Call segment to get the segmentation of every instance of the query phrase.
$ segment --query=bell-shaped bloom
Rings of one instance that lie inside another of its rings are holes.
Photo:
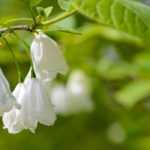
[[[67,115],[73,114],[81,112],[89,112],[93,110],[93,105],[94,107],[91,97],[91,93],[90,86],[88,81],[89,81],[85,74],[81,71],[74,71],[70,76],[66,86],[65,88],[63,85],[58,85],[53,87],[51,91],[51,98],[52,102],[55,107],[55,110],[58,114]]]
[[[67,85],[68,96],[70,100],[69,102],[70,107],[69,107],[71,112],[73,113],[82,111],[89,112],[93,110],[94,106],[91,96],[91,92],[90,83],[88,78],[83,71],[79,70],[75,70],[77,71],[73,71],[69,78]]]
[[[58,73],[65,74],[68,69],[68,67],[62,54],[59,48],[59,47],[56,42],[45,34],[40,32],[39,34],[36,34],[34,39],[33,40],[31,47],[31,55],[33,63],[35,73],[37,78],[41,79],[42,80],[48,81],[54,79]]]
[[[56,112],[56,113],[61,114],[65,113],[64,114],[68,112],[68,98],[67,94],[68,94],[65,86],[60,84],[56,84],[58,85],[53,86],[51,89],[50,95],[52,102],[54,106],[54,108]]]
[[[40,80],[38,79],[32,78],[28,78],[23,82],[25,83],[19,83],[13,93],[21,107],[20,109],[13,108],[10,112],[6,113],[4,113],[3,118],[4,128],[7,128],[9,133],[17,133],[23,130],[24,129],[28,129],[32,132],[34,132],[37,126],[38,122],[45,125],[50,126],[48,125],[53,125],[56,119],[56,115],[53,109],[50,99],[48,95],[47,90]]]
[[[0,70],[0,116],[2,116],[4,112],[8,112],[13,106],[14,104],[15,106],[15,98],[12,94],[10,90],[9,84],[3,73],[1,69]]]
[[[21,109],[23,108],[21,104],[20,102],[21,107],[22,108],[18,109],[14,107],[8,112],[6,114],[5,112],[2,118],[3,120],[4,128],[8,129],[8,132],[14,134],[18,133],[24,129],[25,127],[24,128],[24,124],[23,122],[24,118],[22,118],[21,113],[22,110]],[[13,94],[16,98],[17,102],[19,103],[19,102],[24,96],[25,92],[25,88],[23,83],[18,83],[16,87],[13,92]],[[35,124],[31,126],[33,127],[30,126],[31,131],[33,129],[31,128],[36,128],[36,124],[37,124],[36,122],[32,124]]]

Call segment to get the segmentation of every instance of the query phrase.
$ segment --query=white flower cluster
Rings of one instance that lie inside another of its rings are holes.
[[[33,133],[37,127],[38,123],[40,123],[49,126],[54,124],[56,119],[56,113],[67,114],[68,112],[73,113],[83,110],[92,110],[93,106],[89,95],[89,91],[88,86],[85,80],[84,73],[78,72],[72,75],[69,80],[66,87],[61,86],[52,88],[50,89],[47,83],[51,83],[59,72],[63,74],[67,72],[68,67],[62,54],[56,42],[43,33],[39,32],[41,33],[35,35],[34,39],[31,46],[31,54],[34,72],[36,77],[32,77],[32,67],[29,71],[23,83],[18,83],[16,87],[12,93],[10,90],[9,84],[8,82],[3,74],[3,73],[0,69],[0,114],[2,117],[4,128],[8,129],[8,132],[14,134],[18,133],[23,130],[28,129]]]
[[[65,87],[63,84],[56,84],[51,90],[50,96],[52,101],[52,103],[57,114],[64,115],[68,115],[83,112],[91,112],[93,109],[93,103],[91,99],[91,93],[90,84],[87,76],[81,70],[77,70],[72,72],[66,85]]]

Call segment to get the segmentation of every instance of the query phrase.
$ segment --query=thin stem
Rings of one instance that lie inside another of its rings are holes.
[[[28,9],[31,15],[34,22],[34,25],[36,25],[36,19],[32,10],[31,6],[28,6]]]
[[[23,42],[23,43],[26,48],[25,49],[26,53],[30,58],[29,51],[26,49],[30,49],[30,46],[25,42],[27,41],[25,41],[14,31],[12,32],[15,37],[20,41]]]
[[[21,30],[32,32],[33,30],[33,28],[31,26],[27,25],[18,25],[9,27],[0,28],[0,34],[7,33],[5,32],[10,32],[14,31]]]
[[[74,10],[69,12],[66,12],[54,18],[47,21],[42,22],[42,26],[43,25],[47,26],[53,24],[66,18],[70,16],[71,16],[77,12],[77,9]]]
[[[28,50],[30,49],[30,46],[22,39],[20,37],[16,32],[13,32],[14,36],[19,40],[22,42],[24,43],[22,44],[24,44],[26,48],[25,47],[25,51],[27,55],[30,59],[31,67],[32,65],[33,67],[32,62],[31,56]]]
[[[14,64],[15,64],[18,76],[18,82],[21,82],[22,81],[21,74],[21,70],[19,64],[13,51],[6,38],[4,36],[3,39],[5,42],[7,46],[11,53],[14,60]]]
[[[16,25],[8,27],[0,28],[0,34],[7,33],[5,32],[10,32],[14,31],[21,30],[32,32],[33,32],[34,28],[36,25],[35,23],[33,26],[31,25]],[[76,13],[77,11],[77,9],[74,10],[70,12],[66,12],[52,19],[42,22],[41,25],[46,26],[53,24],[66,18]],[[35,20],[33,21],[35,22]]]
[[[28,50],[26,49],[30,49],[30,46],[22,39],[20,37],[16,32],[13,32],[14,36],[19,40],[24,43],[25,47],[26,45],[25,51],[27,55],[30,59],[30,63],[33,69],[33,64],[31,56]]]
[[[33,19],[31,18],[14,18],[12,19],[11,19],[5,22],[4,25],[11,24],[13,24],[17,22],[24,22],[33,23]]]
[[[66,30],[68,29],[64,29],[60,27],[54,27],[56,28],[52,28],[51,32],[58,31],[58,32],[62,32],[72,34],[78,35],[82,35],[82,33],[78,31],[74,30],[68,30],[70,29]],[[49,31],[51,30],[49,30],[42,30],[46,32]]]
[[[36,19],[34,15],[33,11],[31,7],[32,6],[28,4],[28,1],[24,0],[22,0],[23,2],[26,6],[28,10],[31,15],[32,19],[34,23],[34,27],[36,24]]]

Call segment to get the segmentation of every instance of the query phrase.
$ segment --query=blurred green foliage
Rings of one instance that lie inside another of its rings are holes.
[[[30,150],[34,149],[39,150],[115,150],[150,150],[150,90],[150,46],[146,43],[150,39],[143,40],[143,26],[150,26],[149,20],[150,18],[148,13],[143,25],[143,21],[143,16],[139,15],[141,11],[138,6],[135,11],[133,7],[129,8],[130,4],[119,6],[115,5],[113,11],[116,23],[119,23],[116,30],[116,28],[112,28],[111,20],[107,19],[107,12],[103,11],[103,18],[95,18],[110,26],[104,26],[96,22],[92,18],[98,17],[93,8],[98,0],[87,0],[82,10],[81,14],[77,14],[66,19],[56,24],[45,29],[48,35],[56,39],[63,51],[66,59],[70,67],[70,71],[77,68],[83,69],[91,79],[92,83],[92,97],[95,104],[95,110],[91,113],[84,113],[75,115],[68,117],[59,117],[55,125],[51,127],[39,126],[35,134],[29,133],[29,131],[24,131],[17,135],[9,135],[6,130],[3,130],[1,124],[0,145],[0,149],[5,150]],[[6,35],[11,46],[15,52],[16,57],[22,69],[22,76],[25,76],[30,65],[30,59],[24,50],[28,50],[32,40],[32,35],[21,31],[22,32],[17,32],[18,37],[12,34]],[[28,8],[24,0],[0,0],[0,24],[3,24],[11,19],[21,17],[32,17]],[[12,90],[17,82],[17,73],[13,63],[13,59],[2,39],[0,42],[0,64],[11,84]],[[121,7],[125,7],[134,16],[126,19],[125,25],[131,26],[134,31],[131,35],[122,31],[126,31],[129,33],[125,28],[124,24],[121,24],[119,16],[121,11]],[[56,0],[45,0],[41,2],[38,0],[40,6],[46,7],[50,6],[54,7],[52,14],[54,16],[62,12]],[[138,28],[135,28],[134,17],[138,17]],[[102,7],[106,3],[108,9],[110,4],[103,0],[100,6]],[[75,31],[74,34],[63,32],[66,29],[71,32]],[[56,27],[63,28],[62,32],[58,31]],[[150,8],[142,5],[149,12]],[[80,33],[82,34],[76,34],[76,31]],[[144,10],[141,14],[144,15]],[[32,2],[36,4],[35,0]]]

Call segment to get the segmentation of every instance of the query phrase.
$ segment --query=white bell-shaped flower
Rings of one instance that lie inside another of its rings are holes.
[[[15,134],[20,132],[24,129],[21,123],[19,125],[19,120],[16,119],[18,119],[19,111],[18,109],[14,108],[12,108],[12,110],[10,112],[4,113],[2,120],[3,119],[4,128],[3,126],[4,129],[8,129],[8,132],[11,134]]]
[[[60,114],[58,113],[62,114],[64,113],[64,114],[68,112],[68,98],[67,94],[68,94],[65,86],[60,84],[57,84],[51,88],[50,96],[53,104],[54,106],[54,108],[56,112],[56,113]]]
[[[18,109],[15,107],[12,108],[9,112],[5,113],[4,114],[2,119],[3,119],[4,128],[8,129],[8,132],[14,134],[18,133],[24,129],[25,128],[24,125],[24,118],[22,116],[22,111],[21,109],[23,108],[20,102],[21,107],[22,108]],[[13,94],[16,98],[18,103],[19,103],[19,101],[23,99],[25,95],[25,88],[23,83],[18,83],[15,89],[14,88]],[[31,131],[32,129],[36,128],[37,123],[36,122],[35,120],[34,123],[29,122],[31,123],[30,128],[28,125],[28,129],[29,127]]]
[[[34,106],[35,107],[31,109],[34,110],[35,114],[32,116],[40,123],[46,125],[53,125],[56,119],[56,116],[52,106],[51,101],[47,92],[46,86],[45,88],[43,84],[39,79],[30,79],[27,83],[26,88],[31,90],[27,91],[31,94],[27,95],[31,98],[29,99],[32,100],[34,99],[32,107]]]
[[[12,94],[10,90],[9,84],[3,73],[1,69],[0,70],[0,116],[2,116],[4,112],[8,112],[13,106],[14,104],[15,106],[15,98]]]
[[[3,118],[4,128],[7,128],[9,133],[17,133],[24,129],[28,129],[32,132],[34,132],[37,126],[38,122],[45,125],[50,126],[48,125],[53,125],[56,119],[56,115],[54,111],[49,97],[47,91],[46,87],[43,86],[42,82],[38,79],[30,78],[29,77],[23,82],[25,83],[19,83],[13,93],[21,107],[20,109],[13,108],[10,112],[6,113],[4,113]]]
[[[48,81],[53,79],[56,77],[57,73],[60,73],[65,74],[68,69],[68,67],[62,54],[59,48],[59,47],[56,42],[45,34],[40,32],[39,34],[36,34],[34,39],[33,40],[31,47],[31,54],[34,68],[37,79],[38,78],[42,80]]]
[[[70,76],[67,84],[67,88],[69,100],[69,106],[70,112],[74,113],[77,112],[85,111],[89,112],[93,110],[94,106],[91,96],[91,92],[89,80],[88,78],[83,71],[79,70],[76,70],[72,72]]]
[[[57,85],[52,88],[50,93],[52,102],[55,107],[55,111],[59,114],[66,115],[75,114],[81,112],[88,112],[92,111],[94,107],[91,97],[91,93],[90,86],[88,80],[88,79],[85,74],[81,71],[75,71],[73,72],[72,72],[67,83],[66,87],[62,85]]]

